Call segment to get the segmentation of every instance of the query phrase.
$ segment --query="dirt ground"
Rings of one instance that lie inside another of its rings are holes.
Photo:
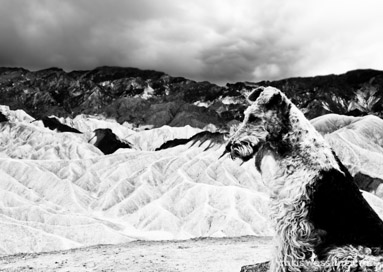
[[[129,243],[116,245],[101,245],[64,251],[29,254],[20,254],[0,257],[0,271],[45,271],[107,271],[154,272],[192,271],[200,272],[207,271],[211,272],[222,271],[239,272],[242,266],[269,260],[271,253],[271,239],[267,237],[256,237],[248,236],[235,238],[204,238],[181,241],[137,241]]]

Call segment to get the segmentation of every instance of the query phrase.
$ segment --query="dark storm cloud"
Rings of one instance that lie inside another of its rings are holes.
[[[123,65],[125,60],[129,60],[129,52],[134,52],[143,46],[139,31],[135,31],[138,25],[143,24],[148,20],[156,20],[166,15],[160,5],[154,6],[147,1],[35,1],[31,1],[3,1],[0,13],[1,49],[0,57],[1,65],[19,65],[31,67],[62,66],[69,68],[87,68],[97,65],[112,64]]]
[[[339,73],[351,69],[368,67],[381,69],[383,61],[381,51],[383,44],[379,29],[383,22],[380,12],[380,0],[350,1],[278,0],[236,0],[197,0],[189,1],[167,0],[113,0],[109,1],[97,0],[86,1],[76,0],[2,0],[0,12],[0,66],[21,66],[31,69],[39,69],[54,66],[68,70],[79,69],[89,69],[103,65],[118,65],[161,70],[173,75],[183,76],[199,80],[209,80],[220,83],[228,81],[252,81],[329,73]]]
[[[213,80],[218,81],[223,78],[229,81],[244,81],[255,78],[260,79],[266,78],[269,79],[277,79],[289,73],[289,71],[297,61],[299,57],[299,48],[291,48],[279,46],[271,39],[264,41],[265,37],[258,39],[250,40],[242,39],[231,41],[213,48],[209,48],[202,51],[200,57],[203,61],[205,65],[203,70],[205,75]]]

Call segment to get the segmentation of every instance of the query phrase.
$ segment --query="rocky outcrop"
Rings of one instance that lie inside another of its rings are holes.
[[[53,117],[44,117],[40,120],[43,122],[44,126],[52,130],[56,130],[59,132],[64,132],[81,133],[80,131],[67,125],[61,123],[57,118]]]
[[[369,176],[369,175],[358,172],[359,173],[355,173],[354,180],[360,189],[374,194],[383,199],[383,179]]]
[[[8,120],[8,119],[1,111],[0,114],[0,123],[3,122],[7,122]]]
[[[105,155],[114,153],[117,150],[121,148],[132,148],[132,144],[128,142],[124,141],[122,141],[113,133],[111,129],[107,128],[105,129],[96,129],[94,132],[96,140],[94,144],[94,145],[102,151]],[[88,140],[91,141],[92,139]]]

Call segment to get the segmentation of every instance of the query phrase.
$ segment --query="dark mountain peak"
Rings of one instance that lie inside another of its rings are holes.
[[[359,70],[354,70],[346,72],[344,75],[345,79],[350,83],[358,84],[358,83],[362,82],[362,83],[370,81],[373,78],[377,76],[383,77],[383,71],[376,70],[370,69],[357,69]]]
[[[67,73],[62,69],[60,68],[55,67],[51,67],[51,68],[44,69],[36,71],[31,73],[31,78],[34,78],[38,80],[40,79],[44,79],[44,80],[62,77],[68,77]]]
[[[52,67],[48,68],[35,71],[34,73],[37,74],[41,74],[58,73],[66,73],[63,69],[55,67]]]
[[[89,79],[97,83],[105,81],[118,80],[116,79],[126,78],[139,77],[145,80],[152,79],[157,79],[166,74],[165,73],[152,70],[143,70],[136,68],[127,67],[109,66],[102,66],[94,69],[84,74],[84,77]]]
[[[309,82],[316,85],[325,85],[331,83],[338,84],[343,82],[347,82],[351,84],[359,84],[367,82],[372,78],[376,76],[383,77],[383,71],[371,69],[355,69],[357,70],[352,70],[345,73],[339,74],[335,74],[321,75],[310,77],[293,77],[279,80],[271,81],[261,81],[256,83],[257,85],[280,84],[278,85],[294,82]]]
[[[17,72],[21,73],[25,73],[29,72],[29,70],[19,67],[0,67],[0,75],[6,73]]]

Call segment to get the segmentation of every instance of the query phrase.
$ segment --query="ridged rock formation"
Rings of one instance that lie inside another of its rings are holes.
[[[218,159],[224,148],[218,141],[206,136],[215,134],[203,132],[204,137],[194,137],[195,141],[158,151],[153,151],[166,142],[176,139],[191,139],[203,130],[189,126],[174,128],[168,126],[141,131],[126,123],[121,125],[114,120],[94,116],[80,115],[75,118],[59,118],[60,122],[84,133],[58,132],[46,128],[41,121],[31,122],[35,119],[21,110],[13,111],[2,105],[0,110],[10,121],[0,123],[0,229],[3,234],[0,238],[0,254],[56,250],[105,243],[117,243],[139,239],[180,239],[207,236],[273,235],[268,222],[268,194],[258,173],[250,162],[241,165],[229,159]],[[89,141],[95,129],[108,127],[121,139],[132,143],[134,149],[120,149],[106,156]],[[354,143],[355,150],[373,147],[378,157],[380,151],[375,148],[379,132]],[[382,200],[370,194],[365,194],[366,199],[383,216]],[[366,166],[362,163],[358,170],[365,169],[369,175],[378,169],[366,168],[368,164],[374,165],[374,157],[365,153]],[[349,152],[341,153],[343,144],[348,151],[348,142],[341,142],[342,137],[335,137],[334,148],[339,147],[340,156],[353,154]],[[344,156],[345,164],[350,167],[354,157]],[[362,132],[354,127],[354,136]]]
[[[382,198],[383,198],[383,167],[383,120],[376,116],[371,115],[362,117],[352,117],[332,114],[319,117],[312,120],[312,124],[316,127],[317,130],[323,134],[325,138],[330,144],[343,163],[348,169],[361,189],[371,192]]]

